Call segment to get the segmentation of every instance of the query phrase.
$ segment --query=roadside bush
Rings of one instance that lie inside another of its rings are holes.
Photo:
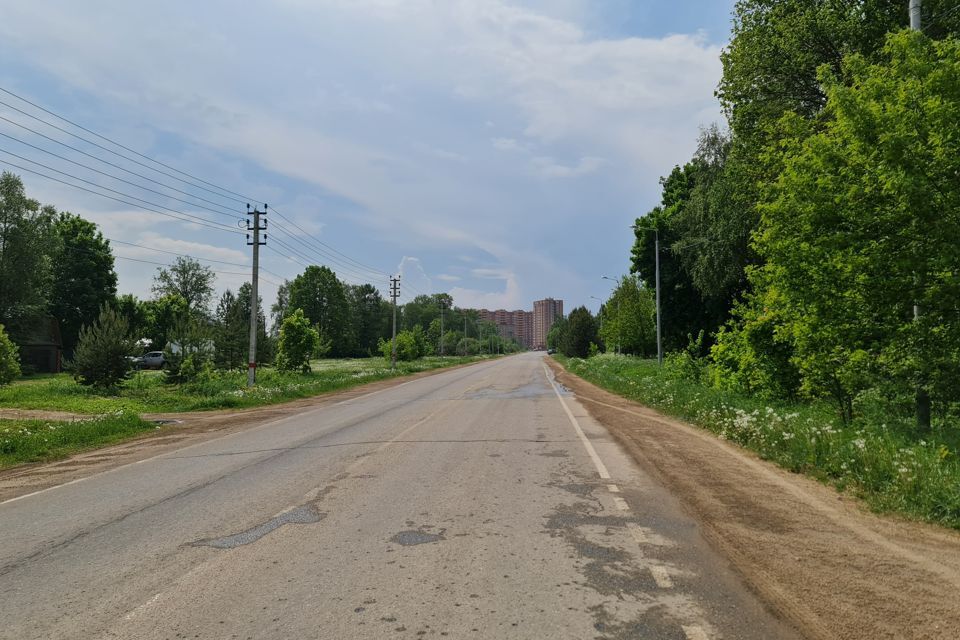
[[[12,380],[21,375],[21,370],[19,364],[19,355],[17,346],[11,341],[6,332],[4,326],[0,323],[0,385],[9,384]]]
[[[317,331],[311,326],[302,309],[299,308],[285,318],[281,326],[277,349],[276,368],[281,371],[300,371],[305,374],[310,372],[310,358],[321,348],[321,340]],[[325,344],[328,351],[330,343],[328,339]]]
[[[131,362],[129,358],[136,346],[129,334],[129,327],[127,319],[105,304],[101,309],[99,316],[93,325],[85,326],[81,329],[72,364],[74,378],[81,384],[101,388],[114,388],[127,377],[131,369]]]
[[[703,384],[707,376],[708,364],[708,359],[701,356],[704,337],[704,332],[700,331],[696,339],[688,334],[689,342],[685,350],[668,354],[664,358],[665,370],[668,376],[676,380],[685,380]]]
[[[413,331],[405,330],[398,333],[396,337],[396,356],[398,361],[412,361],[421,357],[421,353],[417,335]],[[392,342],[390,339],[381,339],[379,343],[379,348],[381,353],[388,361],[391,360]]]

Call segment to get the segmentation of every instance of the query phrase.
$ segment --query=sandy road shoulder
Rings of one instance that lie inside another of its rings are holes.
[[[882,638],[960,638],[960,609],[955,602],[960,588],[960,534],[932,526],[879,516],[863,511],[858,502],[806,477],[787,472],[711,434],[663,416],[643,406],[607,392],[572,375],[551,361],[559,381],[575,392],[589,412],[619,440],[633,457],[678,497],[701,524],[706,538],[735,565],[750,586],[774,609],[813,638],[875,639]]]

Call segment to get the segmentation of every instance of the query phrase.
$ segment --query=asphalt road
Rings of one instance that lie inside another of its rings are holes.
[[[556,386],[538,354],[524,354],[427,377],[212,440],[0,504],[0,637],[21,640],[33,638],[646,638],[696,640],[720,638],[771,639],[797,637],[767,612],[700,535],[697,525],[665,490],[636,466],[568,392]]]

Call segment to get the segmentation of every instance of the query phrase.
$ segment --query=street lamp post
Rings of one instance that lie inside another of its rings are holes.
[[[659,255],[660,251],[659,234],[659,229],[655,227],[642,227],[635,224],[630,227],[635,230],[653,231],[655,235],[655,287],[656,309],[656,326],[657,348],[658,363],[661,367],[663,363],[662,336],[661,329],[661,298],[660,275],[660,264]]]

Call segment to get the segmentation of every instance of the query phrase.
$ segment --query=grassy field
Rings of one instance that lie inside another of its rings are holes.
[[[79,451],[116,442],[158,427],[141,419],[134,414],[119,412],[67,422],[61,421],[27,420],[0,420],[0,469],[24,463],[57,459]]]
[[[116,393],[107,393],[77,384],[68,374],[25,379],[0,388],[0,408],[35,409],[97,415],[121,411],[135,414],[175,412],[260,406],[346,388],[373,381],[480,360],[476,357],[430,357],[411,362],[399,362],[395,371],[381,358],[321,360],[313,362],[311,374],[281,373],[271,368],[263,368],[258,371],[258,384],[252,388],[246,388],[246,372],[235,371],[215,373],[209,377],[191,384],[177,385],[165,384],[160,371],[142,371],[126,381]]]
[[[856,493],[876,510],[895,512],[953,528],[960,528],[960,463],[957,456],[960,428],[942,427],[922,439],[915,435],[907,422],[873,416],[844,427],[829,406],[819,403],[778,403],[715,389],[679,376],[668,367],[661,369],[654,361],[624,356],[602,355],[587,360],[554,356],[571,372],[610,391],[712,431],[720,437],[739,444],[788,469],[810,475]]]

